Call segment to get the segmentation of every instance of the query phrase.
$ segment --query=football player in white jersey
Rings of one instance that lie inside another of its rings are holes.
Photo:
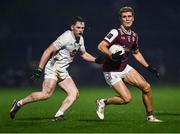
[[[68,68],[70,64],[73,60],[76,54],[80,54],[83,59],[90,62],[94,62],[99,64],[101,63],[101,59],[100,58],[96,58],[87,52],[86,52],[84,44],[83,36],[82,35],[85,27],[85,23],[82,17],[78,16],[77,16],[73,18],[70,29],[66,31],[55,40],[44,52],[40,60],[40,62],[38,68],[33,73],[32,79],[38,79],[42,76],[41,75],[44,68],[44,80],[42,86],[42,91],[38,92],[33,92],[28,96],[24,98],[19,100],[15,100],[10,111],[10,116],[13,120],[14,119],[17,112],[22,106],[30,103],[42,100],[46,100],[51,97],[56,87],[56,84],[60,86],[67,94],[67,96],[62,103],[56,114],[54,116],[53,120],[55,121],[64,119],[64,112],[77,100],[79,96],[79,92],[74,82],[66,69]],[[50,58],[51,54],[53,56]]]

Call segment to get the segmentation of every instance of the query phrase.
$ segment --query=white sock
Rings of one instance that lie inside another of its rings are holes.
[[[23,105],[22,100],[22,99],[18,101],[17,104],[18,106],[22,106]]]
[[[153,115],[151,115],[147,117],[149,118],[147,119],[153,119],[154,118]]]
[[[59,110],[58,110],[56,114],[55,113],[55,117],[56,117],[60,116],[64,114],[64,112],[63,112]]]
[[[105,106],[104,100],[106,99],[102,99],[100,100],[101,104],[103,104]]]

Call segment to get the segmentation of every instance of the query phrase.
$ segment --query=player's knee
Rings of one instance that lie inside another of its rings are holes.
[[[79,97],[79,92],[71,92],[69,95],[72,101],[74,101],[78,99]]]
[[[151,85],[148,83],[146,83],[143,89],[144,94],[145,93],[149,93],[151,90]]]
[[[52,95],[51,93],[46,92],[42,92],[42,99],[45,100],[49,99]]]
[[[79,92],[76,92],[74,95],[74,100],[77,100],[78,99],[80,95]]]
[[[123,98],[124,102],[124,104],[127,104],[131,102],[132,98],[131,96],[128,96]]]

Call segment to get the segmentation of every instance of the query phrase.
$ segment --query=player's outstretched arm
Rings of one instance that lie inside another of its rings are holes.
[[[159,74],[157,70],[149,65],[146,61],[143,56],[139,50],[138,48],[137,50],[133,51],[133,55],[136,60],[149,71],[156,77],[159,77]]]
[[[132,51],[133,56],[140,64],[146,68],[149,66],[148,64],[139,50],[140,49],[135,49],[137,50]]]
[[[99,56],[98,58],[97,56],[97,58],[93,56],[87,52],[81,52],[81,57],[85,60],[89,62],[94,62],[98,64],[103,64],[104,62],[104,57]]]

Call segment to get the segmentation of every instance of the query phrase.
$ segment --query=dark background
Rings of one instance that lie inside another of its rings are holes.
[[[0,86],[16,86],[39,85],[41,81],[35,82],[30,80],[29,77],[35,67],[36,67],[43,52],[58,36],[68,29],[73,16],[80,15],[86,20],[86,29],[84,35],[86,48],[88,52],[96,56],[100,54],[97,50],[97,45],[112,28],[116,28],[118,25],[118,20],[117,13],[120,7],[127,5],[134,8],[136,13],[135,17],[135,21],[133,29],[139,34],[139,47],[145,58],[151,65],[157,68],[161,76],[159,80],[155,78],[146,70],[141,66],[130,56],[130,64],[146,77],[146,79],[154,84],[180,84],[180,40],[180,1],[176,0],[169,1],[167,0],[154,0],[150,1],[142,0],[138,1],[132,0],[68,0],[64,1],[60,0],[15,0],[11,1],[9,0],[5,1],[0,0]],[[105,83],[102,72],[99,65],[88,63],[77,57],[70,67],[69,70],[71,75],[78,85],[87,86],[100,86],[105,85]]]

